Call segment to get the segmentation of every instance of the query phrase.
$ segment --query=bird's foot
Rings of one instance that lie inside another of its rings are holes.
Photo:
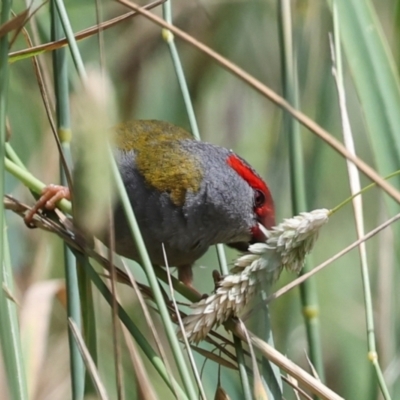
[[[63,199],[67,199],[70,200],[70,192],[68,188],[63,186],[59,185],[50,184],[43,189],[41,196],[36,203],[31,209],[24,217],[24,221],[27,226],[31,228],[33,227],[32,220],[34,216],[38,211],[43,209],[48,210],[55,210],[57,202]]]
[[[214,282],[214,291],[218,290],[219,285],[220,280],[221,282],[222,276],[219,271],[215,270],[213,270],[212,274]]]

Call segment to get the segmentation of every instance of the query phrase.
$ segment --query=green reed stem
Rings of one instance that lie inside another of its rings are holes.
[[[72,27],[71,26],[64,4],[62,0],[54,0],[56,5],[65,34],[67,38],[71,53],[72,58],[79,75],[83,81],[86,81],[87,75],[84,66],[77,44]]]
[[[10,397],[12,400],[28,400],[27,384],[24,359],[21,346],[17,306],[11,297],[14,291],[13,275],[5,224],[1,227],[4,242],[2,247],[4,257],[0,269],[0,341]],[[3,395],[5,395],[5,388],[2,388]]]
[[[6,141],[5,146],[6,156],[18,166],[21,168],[26,169],[26,168],[23,163],[18,156],[11,145],[7,142]]]
[[[278,0],[279,18],[279,34],[281,50],[281,58],[283,73],[283,90],[285,99],[295,108],[299,109],[296,63],[295,55],[293,45],[293,39],[291,9],[290,0]],[[288,132],[289,164],[291,181],[292,207],[293,214],[296,215],[308,209],[306,200],[304,176],[303,154],[300,134],[299,123],[292,116],[285,112],[284,115],[284,131]],[[324,380],[324,369],[318,316],[319,312],[318,299],[316,288],[315,280],[309,279],[300,286],[300,292],[310,354],[310,359],[319,376],[322,381]],[[308,258],[301,273],[307,273],[311,267]]]
[[[61,49],[52,52],[53,64],[54,83],[56,102],[56,111],[57,129],[64,154],[69,154],[70,124],[69,94],[68,83],[68,68],[66,54],[66,49]],[[64,242],[64,262],[67,297],[67,315],[81,331],[82,326],[81,315],[81,307],[77,269],[77,264],[68,248]],[[83,399],[85,383],[85,369],[83,359],[80,353],[79,348],[70,326],[68,324],[68,336],[70,359],[70,368],[72,388],[72,399]],[[63,32],[60,20],[55,4],[54,0],[50,2],[51,24],[51,40],[55,41],[59,39],[63,36]],[[62,170],[62,164],[60,161],[60,180],[63,185],[67,185],[65,175]]]
[[[9,248],[6,227],[4,209],[3,204],[0,208],[0,325],[0,343],[2,350],[3,361],[7,379],[7,384],[9,392],[11,398],[17,400],[27,400],[28,396],[24,362],[21,347],[17,307],[11,297],[13,293],[13,279]],[[0,175],[0,198],[4,198],[5,166],[6,144],[5,142],[6,132],[6,123],[9,77],[8,54],[9,47],[7,34],[0,38]],[[11,0],[3,0],[1,6],[0,26],[4,24],[10,19],[12,2]],[[3,387],[2,395],[6,395]]]
[[[2,199],[4,195],[4,175],[5,167],[4,169],[5,149],[7,105],[8,95],[9,76],[8,55],[8,36],[7,34],[0,38],[0,164],[0,171],[1,175],[0,184],[0,195]],[[12,1],[10,0],[2,1],[0,21],[0,25],[7,23],[10,17]],[[0,262],[4,260],[3,253],[4,237],[3,239],[4,231],[4,209],[2,205],[0,212]]]
[[[236,353],[237,361],[239,370],[239,374],[241,381],[242,388],[244,397],[242,398],[245,400],[253,400],[252,392],[249,381],[248,373],[247,371],[243,348],[241,339],[234,335],[233,334],[234,345]]]

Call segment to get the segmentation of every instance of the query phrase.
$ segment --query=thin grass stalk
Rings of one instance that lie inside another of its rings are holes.
[[[279,16],[279,33],[281,52],[281,57],[283,76],[283,90],[285,99],[297,109],[299,108],[296,65],[295,54],[293,46],[293,39],[291,9],[290,0],[278,0]],[[295,120],[286,112],[284,114],[284,131],[288,133],[289,164],[290,170],[292,209],[293,214],[296,215],[303,211],[307,210],[307,206],[305,190],[303,157],[302,146],[300,135],[299,123]],[[310,354],[310,359],[321,380],[324,381],[324,369],[318,315],[319,311],[318,298],[315,281],[310,279],[300,286],[300,290],[303,313],[305,321],[308,343]],[[311,268],[309,260],[305,263],[302,274],[307,273]]]
[[[198,140],[201,140],[198,126],[193,107],[185,76],[178,52],[176,46],[173,33],[167,29],[163,29],[162,34],[163,39],[165,40],[168,46],[173,64],[177,77],[179,85],[181,91],[188,116],[193,136]],[[163,15],[164,18],[167,23],[172,24],[172,13],[171,0],[168,0],[162,5]]]
[[[261,368],[262,376],[261,376],[263,384],[266,387],[269,398],[274,399],[278,399],[282,398],[283,384],[281,376],[281,372],[278,366],[272,363],[263,356],[261,359]],[[265,340],[271,347],[275,348],[274,338],[273,336],[269,308],[267,304],[263,302],[263,306],[261,310],[264,316],[265,322]],[[261,293],[261,297],[264,302],[267,296],[267,292],[263,290]]]
[[[40,7],[46,3],[42,3],[35,11],[30,11],[29,25],[30,29],[30,33],[28,33],[28,25],[25,25],[22,30],[22,34],[26,37],[30,36],[27,41],[28,45],[28,48],[41,42],[41,39],[38,27],[38,20],[36,16],[37,11],[39,11]],[[52,87],[52,82],[49,64],[46,62],[46,58],[37,56],[38,57],[32,57],[32,60],[36,59],[38,66],[37,68],[42,72],[43,81],[46,88]],[[50,110],[55,110],[55,104],[54,93],[50,93],[48,100]],[[27,9],[31,8],[32,4],[30,0],[24,0]],[[11,62],[10,58],[9,60],[10,64]],[[29,38],[32,37],[32,39]]]
[[[120,322],[123,334],[125,341],[130,357],[135,376],[135,381],[137,386],[136,393],[136,398],[143,400],[156,400],[159,398],[156,394],[155,388],[153,384],[151,383],[151,379],[145,366],[141,356],[135,343],[132,337],[129,332],[124,325]]]
[[[73,320],[69,318],[68,323],[69,327],[71,330],[80,352],[85,362],[87,371],[88,371],[98,396],[102,400],[108,400],[109,398],[107,392],[103,383],[100,378],[99,373],[89,351],[86,346],[79,327],[75,324]]]
[[[380,365],[385,369],[385,382],[393,396],[396,390],[391,381],[388,374],[389,367],[392,360],[392,356],[397,338],[395,327],[393,323],[394,319],[393,317],[396,313],[398,301],[396,301],[392,290],[388,290],[396,280],[396,265],[394,257],[395,255],[393,251],[395,244],[393,230],[389,230],[382,233],[377,240],[379,252],[377,259],[377,265],[379,265],[376,277],[376,281],[375,314],[374,312],[376,327],[376,344],[379,351],[379,359]],[[382,197],[379,202],[379,206],[380,210],[378,216],[379,220],[387,218],[387,210],[384,206]]]
[[[175,297],[174,291],[172,283],[170,270],[167,261],[165,265],[167,272],[169,278],[168,285],[170,289],[170,295],[178,321],[178,326],[183,336],[183,342],[185,346],[190,364],[192,368],[193,374],[197,384],[199,396],[200,400],[207,400],[204,389],[198,369],[197,369],[193,355],[193,353],[188,340],[185,334],[184,335],[185,330],[180,313]],[[167,260],[167,257],[164,246],[163,247],[164,260]]]
[[[265,385],[259,371],[257,360],[254,350],[253,345],[250,339],[249,333],[247,329],[242,320],[239,319],[239,323],[244,334],[246,338],[246,342],[247,342],[250,354],[251,365],[251,369],[253,374],[253,391],[255,400],[268,400],[272,398],[275,399],[282,399],[282,395],[279,389],[279,397],[275,396],[274,390],[270,391],[268,387],[265,387]]]
[[[57,131],[59,136],[62,149],[65,154],[69,154],[69,142],[71,137],[68,80],[68,69],[65,49],[59,49],[52,52],[55,95],[56,103],[56,117]],[[77,264],[65,243],[64,244],[64,263],[67,298],[67,313],[68,319],[73,321],[74,324],[80,331],[82,327],[80,298],[77,269]],[[70,360],[71,387],[73,399],[82,399],[84,394],[85,382],[85,370],[84,363],[70,325],[68,325],[68,336]],[[51,40],[55,41],[61,38],[62,34],[62,29],[60,20],[56,10],[54,1],[50,2],[51,24]],[[60,180],[63,186],[67,184],[61,161],[60,164]]]
[[[190,124],[192,133],[196,140],[201,140],[200,134],[194,110],[187,84],[184,72],[176,46],[173,33],[167,29],[163,29],[162,33],[163,39],[167,42],[170,52],[173,64],[177,77],[179,85],[183,98]],[[219,264],[223,275],[227,275],[229,271],[226,259],[224,248],[222,244],[216,245]],[[172,13],[171,0],[167,0],[162,6],[164,19],[167,23],[172,24]]]
[[[378,359],[378,354],[376,348],[376,341],[373,314],[373,307],[366,249],[366,245],[364,241],[359,247],[365,307],[366,325],[366,330],[368,346],[368,360],[372,363],[383,397],[387,400],[391,399]],[[337,87],[342,123],[342,127],[344,142],[349,151],[355,154],[355,147],[346,105],[346,96],[344,87],[340,39],[340,23],[336,3],[334,1],[333,6],[334,44],[334,49],[332,49],[333,63],[333,72]],[[356,223],[357,237],[359,238],[365,235],[363,220],[363,208],[362,197],[358,196],[353,199],[353,203],[354,215]],[[360,177],[357,168],[347,160],[347,166],[350,184],[351,194],[361,191]]]
[[[3,253],[4,257],[0,269],[0,318],[1,322],[0,327],[0,340],[5,368],[7,375],[7,379],[10,398],[17,400],[28,400],[27,384],[24,359],[21,346],[19,323],[18,319],[17,306],[13,300],[7,296],[9,292],[12,295],[14,291],[13,278],[13,274],[5,225],[3,225],[1,230],[3,231]]]
[[[117,309],[117,296],[116,285],[117,281],[116,270],[114,263],[115,235],[113,233],[115,228],[111,200],[108,208],[109,222],[109,232],[111,232],[109,240],[108,261],[109,259],[110,269],[111,291],[113,299],[111,310],[112,326],[113,349],[114,363],[116,379],[117,399],[122,400],[124,399],[123,384],[123,371],[121,353],[121,346],[119,334],[120,333],[118,316]]]
[[[218,263],[219,263],[221,271],[223,275],[228,275],[229,273],[228,264],[225,251],[223,244],[218,244],[215,246],[216,250],[218,259]]]
[[[61,146],[53,116],[54,108],[54,99],[52,102],[51,98],[54,97],[50,95],[48,89],[46,82],[49,78],[42,72],[41,65],[37,57],[33,56],[32,61],[33,67],[42,99],[43,103],[51,130],[54,137],[57,148],[59,152],[60,159],[64,166],[67,179],[71,182],[71,180],[68,166],[61,148]],[[32,48],[33,44],[28,32],[24,27],[22,30],[23,34],[28,46]],[[47,71],[47,68],[44,70]]]
[[[233,335],[234,344],[235,348],[238,366],[239,370],[239,374],[244,397],[244,400],[252,400],[253,398],[248,376],[242,343],[241,339],[235,335]]]
[[[160,355],[160,357],[165,366],[166,371],[170,378],[173,374],[164,348],[160,339],[160,336],[156,329],[153,319],[151,317],[148,305],[145,300],[143,295],[140,290],[137,283],[125,262],[123,261],[124,269],[129,279],[143,313],[146,322],[151,332],[157,349]],[[144,371],[140,372],[143,368],[141,359],[137,354],[136,345],[133,344],[132,338],[128,341],[126,336],[130,333],[127,330],[124,325],[123,333],[125,337],[128,348],[131,354],[131,358],[135,369],[138,368],[137,380],[139,380],[139,374],[147,374],[142,383],[144,386],[148,380],[147,373]],[[156,396],[151,397],[153,391],[152,389],[146,394],[152,398],[156,398]],[[174,393],[174,394],[176,398],[176,393]]]
[[[23,163],[20,159],[16,152],[14,150],[12,146],[7,142],[6,141],[5,146],[6,156],[12,161],[16,164],[21,168],[26,169]]]
[[[184,400],[189,398],[180,386],[175,380],[174,377],[169,375],[161,359],[140,331],[119,303],[117,305],[118,311],[118,315],[121,321],[126,327],[137,343],[159,374],[160,376],[171,390],[173,394],[177,394],[178,398]],[[111,307],[113,301],[111,292],[93,268],[90,263],[84,263],[83,266],[90,277],[93,283]],[[74,252],[75,256],[78,258],[85,257],[80,253]]]
[[[95,314],[95,310],[93,298],[93,294],[91,280],[84,271],[82,263],[89,263],[88,256],[84,259],[77,260],[76,266],[78,273],[78,284],[81,302],[83,329],[83,335],[93,360],[97,365],[97,338]],[[86,374],[84,389],[85,398],[88,395],[93,394],[94,388],[90,379],[86,379],[89,377],[87,369]]]
[[[7,296],[7,292],[12,293],[13,291],[12,269],[6,232],[6,228],[4,208],[2,204],[0,210],[0,321],[0,341],[5,368],[7,376],[8,388],[12,399],[19,400],[23,400],[28,399],[27,385],[26,381],[23,357],[22,355],[18,319],[16,304]],[[5,166],[5,159],[6,153],[5,148],[6,126],[7,102],[9,79],[8,52],[8,35],[6,34],[0,40],[0,172],[1,176],[0,183],[0,198],[4,198]],[[10,19],[12,0],[2,0],[0,25],[5,23]]]
[[[5,169],[4,162],[5,158],[6,124],[9,77],[8,54],[8,34],[5,34],[0,40],[0,171],[1,175],[0,186],[0,195],[2,199],[4,196],[4,173]],[[6,0],[2,2],[0,21],[0,25],[4,24],[10,19],[12,0]],[[3,228],[5,223],[4,218],[4,207],[2,206],[0,210],[0,261],[3,262],[4,258],[3,250],[4,240],[4,230]]]
[[[64,4],[62,0],[54,0],[56,5],[65,34],[66,35],[71,52],[71,54],[75,67],[77,70],[79,75],[85,83],[87,77],[83,62],[80,56],[79,50],[75,38],[74,33],[69,20]]]
[[[165,303],[152,265],[143,240],[137,221],[132,208],[122,179],[111,153],[110,158],[112,167],[112,171],[121,200],[131,232],[140,255],[141,264],[145,272],[154,296],[169,343],[179,372],[188,395],[190,399],[197,399],[196,390],[190,377],[176,333]]]

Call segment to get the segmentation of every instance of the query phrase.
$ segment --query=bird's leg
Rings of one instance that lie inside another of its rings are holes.
[[[191,288],[193,288],[193,276],[192,265],[190,264],[186,264],[188,265],[183,265],[178,267],[178,279],[182,282],[187,286]]]
[[[41,209],[54,210],[56,206],[56,203],[63,199],[70,199],[70,192],[68,188],[60,185],[51,184],[45,187],[42,192],[41,196],[36,203],[26,215],[25,214],[24,221],[28,227],[32,227],[32,220],[35,214]]]
[[[178,279],[194,292],[202,298],[206,298],[209,296],[206,294],[202,294],[195,289],[193,285],[193,277],[192,264],[186,264],[188,265],[183,265],[178,267]]]

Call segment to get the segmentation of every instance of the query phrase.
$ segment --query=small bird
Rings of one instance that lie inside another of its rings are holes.
[[[204,254],[211,245],[222,243],[245,252],[250,244],[265,240],[260,224],[268,229],[274,225],[274,207],[271,194],[266,184],[248,163],[230,150],[208,143],[194,140],[192,136],[182,128],[166,122],[155,120],[136,120],[115,126],[115,158],[141,231],[152,264],[156,266],[166,266],[162,245],[164,244],[168,265],[178,267],[178,278],[187,285],[192,286],[192,264]],[[126,220],[122,205],[117,202],[114,211],[115,239],[115,249],[118,254],[140,262],[139,255]],[[61,198],[70,198],[67,188],[51,185],[46,188],[38,202],[26,218],[27,223],[31,220],[35,212],[41,208],[53,209]]]

